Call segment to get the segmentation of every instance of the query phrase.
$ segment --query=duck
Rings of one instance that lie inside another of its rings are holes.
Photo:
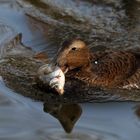
[[[112,50],[98,51],[94,51],[94,48],[92,49],[89,48],[86,42],[81,39],[71,39],[63,42],[62,45],[58,51],[55,60],[56,65],[60,67],[65,74],[66,75],[70,75],[72,78],[77,79],[88,85],[92,87],[97,87],[105,89],[115,88],[128,89],[140,89],[140,52],[129,49],[130,50]]]

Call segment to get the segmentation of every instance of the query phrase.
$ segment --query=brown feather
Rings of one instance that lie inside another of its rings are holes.
[[[126,88],[127,86],[125,85],[136,85],[133,87],[139,87],[136,84],[140,86],[140,81],[139,83],[140,75],[140,69],[139,65],[140,59],[140,53],[135,53],[132,51],[115,51],[117,50],[112,51],[108,51],[90,52],[90,51],[84,42],[80,40],[75,40],[73,41],[68,43],[64,43],[63,47],[60,50],[57,57],[57,64],[61,67],[66,66],[70,68],[68,69],[73,71],[73,77],[85,82],[86,83],[92,86],[96,86],[106,88],[122,87]],[[73,51],[73,46],[78,47],[74,50]]]

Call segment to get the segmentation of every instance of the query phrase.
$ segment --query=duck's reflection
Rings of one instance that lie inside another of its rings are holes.
[[[140,119],[140,104],[136,105],[134,109],[135,109],[135,113],[138,118]]]
[[[80,117],[82,113],[82,109],[80,105],[76,104],[52,104],[44,103],[44,111],[48,113],[57,119],[58,119],[64,129],[67,133],[70,133],[73,129],[75,125],[75,124],[78,120]]]

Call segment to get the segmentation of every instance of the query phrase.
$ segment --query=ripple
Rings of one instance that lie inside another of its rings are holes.
[[[95,130],[93,129],[78,127],[74,132],[70,134],[64,133],[64,131],[59,129],[60,128],[51,128],[50,130],[50,127],[48,131],[47,129],[47,134],[46,139],[49,140],[59,140],[57,139],[66,140],[86,140],[84,139],[91,140],[121,140],[121,139],[118,135],[111,133],[107,133],[109,132]]]

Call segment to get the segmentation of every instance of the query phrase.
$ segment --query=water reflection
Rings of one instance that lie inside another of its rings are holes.
[[[66,132],[69,133],[71,132],[76,122],[77,122],[81,115],[82,111],[82,109],[80,105],[76,104],[50,104],[44,103],[44,111],[50,114],[54,117],[58,119],[61,124]]]
[[[51,140],[63,139],[61,140],[72,140],[70,139],[82,140],[86,139],[91,140],[130,140],[139,138],[139,121],[136,117],[134,112],[134,108],[136,105],[136,103],[109,103],[99,104],[101,103],[93,104],[79,104],[81,105],[73,104],[52,104],[44,103],[44,111],[48,113],[43,113],[43,104],[39,102],[35,102],[29,99],[17,94],[6,87],[2,81],[0,83],[1,92],[0,93],[0,104],[1,102],[0,111],[0,115],[1,113],[0,120],[1,125],[0,128],[0,139],[11,140],[9,139],[18,140],[18,139],[25,140],[23,139],[29,140],[33,139],[38,140],[46,139]],[[74,125],[74,129],[71,134],[66,134],[60,126],[58,121],[52,118],[57,118],[63,127],[67,132],[71,131]],[[75,123],[78,119],[78,121],[75,126]],[[80,115],[82,117],[79,119]],[[51,114],[51,116],[47,114]]]
[[[25,66],[23,69],[21,62],[27,62],[23,64],[32,66],[29,60],[21,59],[17,62],[19,70],[14,68],[18,68],[13,66],[14,73],[11,78],[10,76],[11,69],[7,69],[9,83],[11,86],[12,90],[6,87],[4,83],[0,80],[0,140],[52,140],[86,140],[137,140],[140,136],[139,129],[140,131],[140,120],[139,122],[140,111],[139,106],[135,108],[138,103],[127,102],[129,103],[108,103],[100,104],[102,103],[80,104],[51,104],[45,101],[44,106],[44,112],[43,109],[43,103],[35,101],[20,95],[22,90],[27,92],[22,95],[30,96],[39,94],[44,99],[45,94],[34,89],[32,85],[32,80],[27,80],[28,72]],[[21,8],[15,1],[7,0],[0,2],[0,43],[7,42],[17,33],[22,32],[23,36],[22,41],[28,46],[32,47],[34,50],[39,51],[46,49],[49,56],[53,57],[56,49],[60,46],[61,42],[67,38],[72,37],[81,37],[88,41],[90,46],[99,49],[108,47],[113,48],[118,48],[120,47],[124,49],[130,46],[133,47],[139,46],[139,36],[135,35],[140,33],[136,30],[139,25],[139,4],[134,1],[127,3],[127,1],[122,2],[121,0],[108,3],[109,4],[104,4],[104,0],[99,2],[97,1],[93,7],[94,2],[90,0],[85,0],[69,1],[67,7],[63,6],[64,1],[62,0],[55,1],[49,0],[45,0],[45,2],[49,2],[50,6],[46,8],[47,4],[40,5],[40,2],[44,2],[44,0],[37,1],[37,8],[33,9],[34,6],[28,4],[25,6],[25,0],[18,0],[23,3]],[[127,28],[121,25],[121,21],[126,18],[125,10],[130,19],[130,23],[135,27],[135,31],[132,28],[128,32]],[[67,96],[67,101],[72,102],[79,98],[79,94],[74,93]],[[128,93],[135,98],[133,99],[138,99],[133,92]],[[51,94],[52,97],[51,101],[55,101],[56,95]],[[102,99],[100,91],[96,96],[100,99]],[[127,6],[122,7],[121,3],[128,4]],[[82,92],[80,92],[80,97],[83,98]],[[85,92],[84,95],[91,95]],[[104,96],[105,100],[109,97]],[[84,15],[83,17],[83,11],[86,11]],[[36,1],[30,0],[32,3]],[[80,83],[78,87],[82,87]],[[91,98],[95,98],[94,94]],[[14,86],[16,87],[17,95]],[[46,12],[42,11],[44,8]],[[25,16],[27,13],[29,17]],[[134,36],[130,34],[133,32]],[[27,74],[25,77],[24,72]],[[33,70],[36,67],[32,67]],[[33,12],[28,11],[29,9]],[[70,99],[71,98],[74,94],[74,97]],[[139,97],[139,92],[137,94]],[[69,133],[68,135],[65,131]]]
[[[105,103],[103,104],[84,104],[80,105],[80,109],[81,107],[83,111],[83,113],[80,119],[75,127],[74,131],[70,134],[69,135],[64,133],[56,128],[56,129],[53,128],[47,131],[48,136],[47,137],[48,139],[55,140],[59,138],[60,139],[66,139],[70,140],[71,139],[82,140],[86,139],[91,140],[99,140],[97,139],[104,140],[126,140],[137,139],[139,136],[139,125],[137,125],[139,123],[135,116],[133,108],[134,108],[135,104],[133,103]],[[48,112],[51,112],[55,117],[59,118],[59,111],[62,106],[61,105],[50,107],[48,104],[48,108],[51,108],[51,110],[47,109]],[[62,117],[65,121],[65,116],[67,119],[67,115],[65,115],[60,117],[61,118]],[[68,104],[69,108],[72,105]],[[45,106],[47,107],[47,103]],[[135,129],[136,127],[137,126],[137,129]],[[72,104],[73,108],[75,105],[73,106]]]
[[[140,120],[140,104],[139,104],[135,106],[135,113]]]

